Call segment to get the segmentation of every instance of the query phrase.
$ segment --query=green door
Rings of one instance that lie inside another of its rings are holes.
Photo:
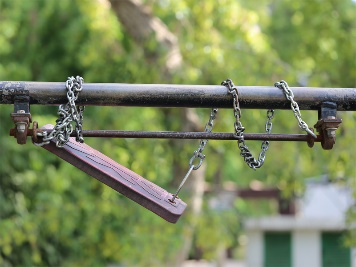
[[[266,232],[264,235],[264,267],[292,267],[291,260],[291,232]]]
[[[351,267],[351,253],[350,248],[344,247],[342,241],[342,233],[338,232],[323,232],[322,235],[322,267]]]

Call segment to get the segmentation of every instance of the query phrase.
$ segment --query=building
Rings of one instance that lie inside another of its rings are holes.
[[[330,183],[326,181],[320,182],[311,181],[307,185],[303,198],[296,202],[295,214],[280,215],[271,217],[251,218],[245,221],[245,227],[248,239],[246,261],[248,267],[356,267],[356,248],[348,248],[343,245],[342,238],[344,232],[347,228],[345,218],[347,210],[354,203],[351,190],[347,187]]]

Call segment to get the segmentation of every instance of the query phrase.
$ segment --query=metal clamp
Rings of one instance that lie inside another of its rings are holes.
[[[26,144],[28,133],[29,127],[32,120],[30,112],[29,96],[25,95],[17,95],[14,99],[14,111],[15,112],[11,113],[11,117],[15,125],[14,132],[14,136],[17,140],[18,145],[19,144]]]
[[[321,144],[323,149],[328,150],[332,149],[336,141],[336,131],[341,123],[343,121],[339,118],[336,118],[337,108],[337,104],[333,102],[323,102],[319,111],[319,120],[314,126],[321,136],[322,137]]]

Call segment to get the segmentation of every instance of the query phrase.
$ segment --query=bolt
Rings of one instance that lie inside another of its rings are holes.
[[[330,138],[335,138],[336,134],[336,132],[337,128],[328,128],[326,129],[327,133],[327,136]]]
[[[17,131],[20,133],[24,133],[26,129],[26,123],[24,122],[19,122],[15,124],[17,125]]]
[[[18,110],[17,113],[26,113],[25,110]]]

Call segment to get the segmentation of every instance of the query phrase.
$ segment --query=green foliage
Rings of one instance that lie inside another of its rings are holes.
[[[274,4],[271,9],[274,22],[266,29],[271,43],[279,52],[281,59],[293,65],[299,73],[306,79],[310,79],[309,84],[317,86],[342,87],[356,87],[355,70],[355,44],[356,34],[355,23],[353,19],[355,16],[355,3],[352,1],[327,1],[322,3],[316,0],[311,1],[274,1],[279,4]],[[315,14],[324,14],[322,17]],[[288,50],[284,48],[288,46]]]
[[[167,82],[161,72],[163,63],[148,64],[145,59],[146,49],[156,50],[154,39],[143,46],[135,44],[125,32],[105,1],[38,0],[34,1],[0,0],[0,80],[64,81],[67,76],[80,74],[89,82],[157,83],[216,84],[229,77],[239,85],[271,85],[281,79],[287,80],[292,87],[306,82],[314,86],[337,87],[356,87],[355,4],[350,0],[336,1],[239,1],[231,0],[195,2],[191,0],[179,1],[167,0],[157,1],[149,0],[145,1],[178,38],[183,58],[183,67]],[[111,263],[125,264],[129,266],[166,266],[173,261],[185,235],[187,222],[191,219],[186,216],[176,225],[171,225],[45,151],[30,144],[20,146],[7,134],[12,125],[9,115],[12,111],[12,106],[0,105],[0,266],[105,266]],[[299,194],[303,191],[303,178],[327,173],[334,178],[343,177],[356,180],[355,168],[352,163],[356,156],[354,140],[356,114],[345,112],[338,114],[344,119],[333,151],[323,151],[317,143],[313,149],[299,143],[272,143],[267,153],[267,160],[262,169],[254,172],[245,165],[235,143],[210,141],[206,150],[208,169],[206,180],[214,186],[217,182],[232,181],[240,187],[247,187],[252,180],[258,179],[268,186],[279,186],[286,195]],[[106,140],[86,139],[87,143],[157,184],[169,189],[176,179],[172,166],[175,159],[185,165],[198,143],[194,141],[184,143],[179,151],[173,151],[168,141],[119,139]],[[180,130],[182,126],[176,110],[164,111],[149,108],[107,107],[86,107],[84,129],[167,130]],[[242,219],[254,205],[250,203],[237,203],[237,210],[218,213],[209,208],[208,198],[204,198],[204,211],[198,221],[195,245],[204,249],[206,259],[215,258],[217,245],[236,247]],[[242,110],[242,120],[247,132],[263,132],[266,119],[265,111]],[[291,111],[276,111],[273,132],[296,133],[300,131]],[[32,117],[42,125],[55,122],[56,108],[35,106],[31,108]],[[233,131],[234,116],[232,110],[219,110],[214,131]],[[303,117],[311,127],[317,121],[315,112],[302,112]],[[203,123],[208,119],[209,110],[204,109],[197,111]],[[248,142],[249,147],[258,155],[260,143]]]

